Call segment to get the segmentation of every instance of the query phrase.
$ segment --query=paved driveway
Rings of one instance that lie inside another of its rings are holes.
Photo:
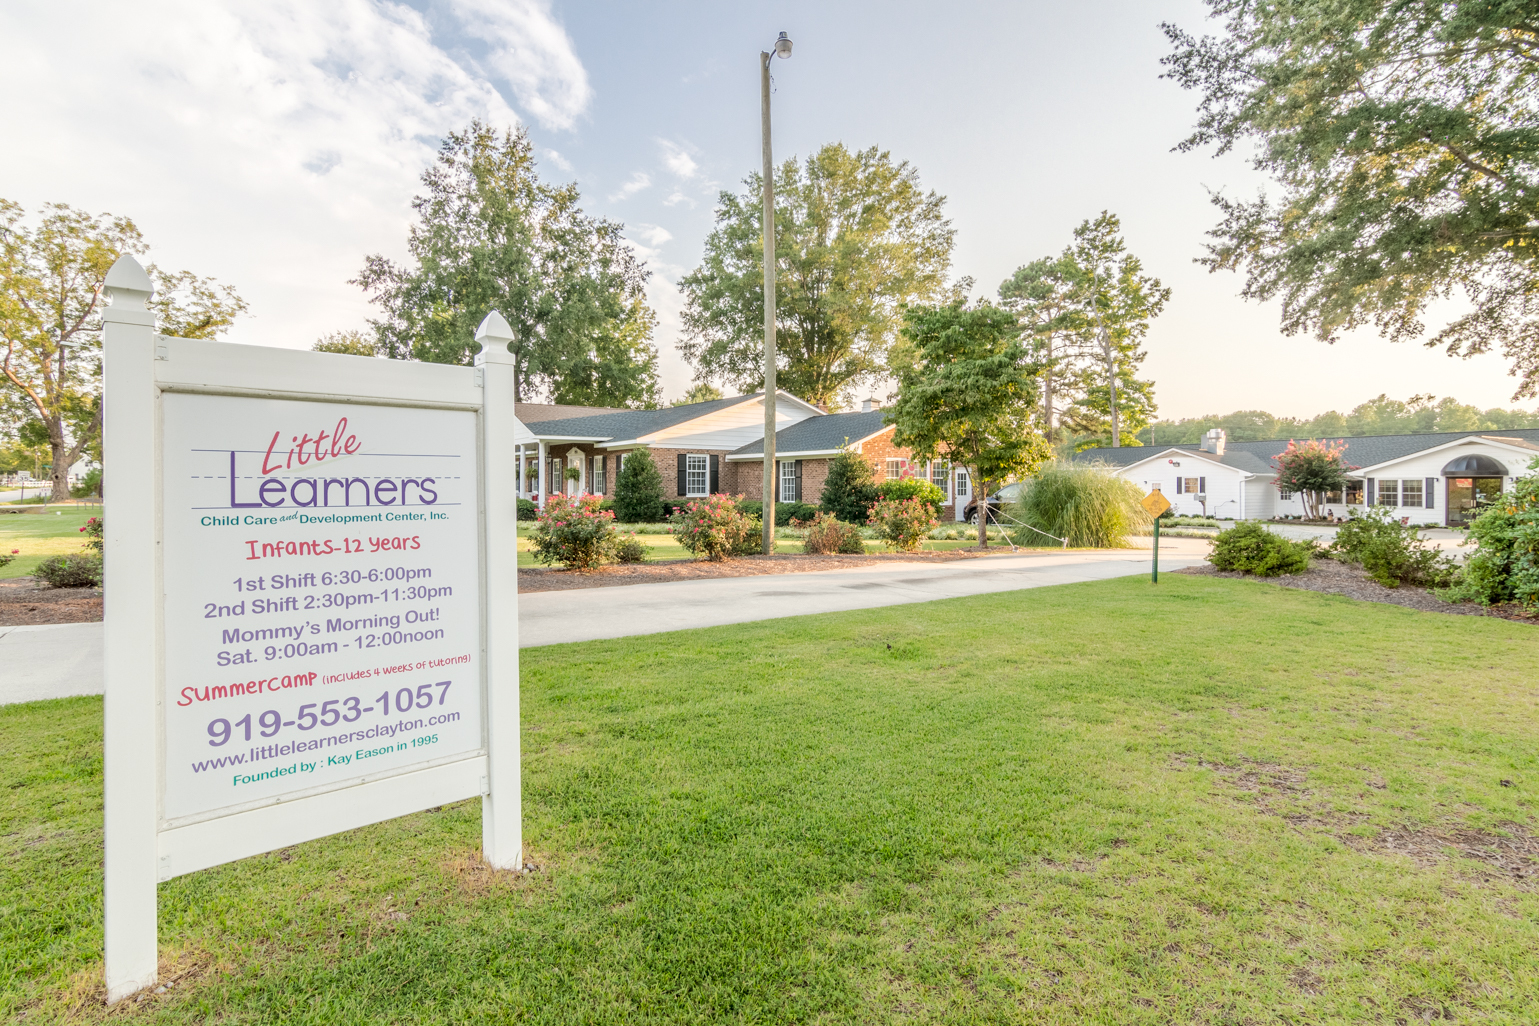
[[[824,572],[699,580],[539,593],[522,596],[519,621],[521,647],[622,637],[791,616],[887,606],[1149,573],[1148,550],[1081,552],[1031,551],[942,564],[896,563]],[[0,628],[0,704],[102,692],[102,624]],[[1161,568],[1170,570],[1199,563],[1210,547],[1205,539],[1162,539]]]

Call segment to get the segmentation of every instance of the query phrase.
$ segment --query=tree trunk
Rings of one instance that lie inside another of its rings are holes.
[[[70,452],[63,436],[62,417],[49,423],[51,464],[50,476],[52,489],[51,502],[63,502],[70,498],[68,479],[68,472],[70,468]]]
[[[1043,375],[1044,424],[1046,436],[1049,443],[1054,442],[1053,421],[1053,404],[1054,384],[1050,361],[1052,357],[1051,346],[1048,351],[1049,367]]]
[[[977,519],[978,519],[978,543],[980,548],[987,548],[987,533],[989,513],[987,484],[982,477],[974,468],[968,468],[975,482]]]

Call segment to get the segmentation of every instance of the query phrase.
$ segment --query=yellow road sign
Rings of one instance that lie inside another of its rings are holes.
[[[1141,500],[1141,504],[1152,516],[1157,518],[1170,508],[1171,504],[1157,488]]]

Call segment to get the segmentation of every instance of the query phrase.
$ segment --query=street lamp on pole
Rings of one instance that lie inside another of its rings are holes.
[[[763,182],[764,355],[764,375],[763,518],[762,551],[766,556],[774,553],[775,505],[777,481],[775,452],[776,414],[776,365],[777,359],[775,329],[776,307],[774,205],[770,102],[771,89],[770,62],[775,57],[790,58],[792,50],[792,42],[782,30],[771,51],[760,52]]]

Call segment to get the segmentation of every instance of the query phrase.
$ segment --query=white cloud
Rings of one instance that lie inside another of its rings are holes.
[[[0,109],[0,194],[33,210],[48,200],[135,218],[161,264],[215,276],[236,286],[253,307],[228,336],[234,341],[305,348],[326,331],[360,327],[373,312],[361,291],[347,283],[371,251],[403,256],[412,196],[443,135],[477,117],[500,127],[519,120],[495,86],[435,43],[428,19],[407,6],[385,0],[272,0],[260,5],[228,0],[144,0],[134,5],[58,3],[0,5],[0,93],[21,99]],[[540,91],[529,107],[574,116],[589,89],[564,34],[550,25],[520,42],[532,68],[526,80]],[[517,8],[536,21],[544,6]]]
[[[543,154],[554,164],[562,170],[568,173],[573,172],[574,168],[570,161],[557,151],[550,149],[546,149]]]
[[[638,171],[614,193],[607,197],[611,202],[626,199],[650,187],[651,183],[651,176],[643,172]]]
[[[696,204],[695,200],[689,197],[679,190],[674,190],[663,202],[665,206],[672,207],[685,202],[689,207],[693,208]]]
[[[698,172],[698,165],[688,152],[678,145],[668,140],[658,140],[664,152],[664,162],[669,171],[680,178],[687,179],[693,178]]]
[[[661,226],[643,223],[639,223],[630,226],[629,230],[637,234],[641,240],[651,247],[660,246],[673,238],[673,234]]]
[[[574,50],[570,37],[552,15],[549,4],[540,0],[447,0],[463,33],[490,45],[485,61],[497,77],[508,84],[525,110],[548,129],[570,129],[593,97],[586,71]]]

